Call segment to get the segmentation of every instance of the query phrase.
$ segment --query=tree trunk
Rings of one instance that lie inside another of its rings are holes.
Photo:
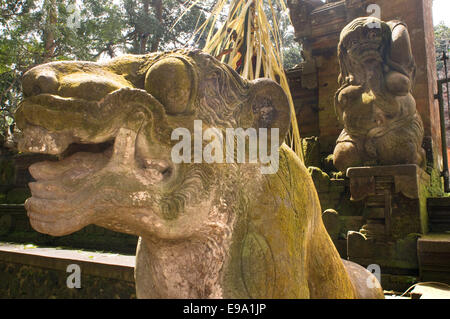
[[[162,17],[163,9],[162,0],[153,0],[152,3],[153,9],[154,7],[156,17],[160,24],[160,28],[162,28]],[[151,47],[151,52],[155,52],[158,51],[161,38],[161,35],[160,30],[157,30],[154,36]]]
[[[56,47],[55,38],[55,30],[57,23],[57,7],[56,0],[44,0],[44,10],[47,14],[46,21],[44,29],[44,49],[43,62],[49,62],[54,56],[55,51]]]
[[[145,33],[140,34],[140,54],[145,54],[146,52],[146,48],[149,34],[147,32],[143,32]],[[148,17],[149,13],[149,10],[150,0],[144,0],[144,4],[143,11],[144,15]]]

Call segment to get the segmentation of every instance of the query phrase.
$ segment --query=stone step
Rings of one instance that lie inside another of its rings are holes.
[[[24,205],[0,204],[0,241],[16,243],[31,243],[53,247],[61,246],[82,249],[101,250],[119,253],[131,254],[135,254],[137,243],[137,236],[130,235],[116,232],[100,227],[94,225],[90,225],[79,231],[67,236],[55,237],[39,233],[31,227]]]
[[[450,299],[450,286],[443,284],[434,284],[420,283],[411,291],[411,295],[413,299]]]
[[[0,242],[0,298],[96,298],[135,298],[134,272],[135,256],[65,249],[48,248],[26,245],[11,244]],[[80,287],[69,287],[67,282],[76,283],[77,281],[67,277],[75,275],[75,268],[79,269]]]
[[[419,263],[420,276],[422,281],[435,281],[450,284],[450,233],[429,233],[431,234],[424,235],[418,240],[417,247]]]
[[[444,197],[440,198],[430,198],[427,200],[429,223],[429,227],[431,232],[437,232],[437,233],[450,231],[450,197]]]

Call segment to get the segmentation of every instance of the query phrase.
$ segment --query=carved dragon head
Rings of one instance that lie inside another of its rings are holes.
[[[199,51],[176,51],[168,53],[139,56],[125,56],[106,63],[72,62],[54,62],[33,68],[24,75],[23,82],[24,99],[16,113],[17,126],[24,132],[19,144],[20,151],[58,155],[59,161],[38,163],[29,168],[36,181],[30,184],[33,197],[25,202],[32,225],[36,230],[53,235],[66,235],[94,223],[118,231],[141,235],[146,234],[163,238],[181,238],[202,230],[208,218],[200,215],[211,204],[215,178],[219,175],[213,166],[206,164],[174,164],[171,160],[171,149],[177,141],[172,141],[171,132],[180,126],[193,132],[194,119],[201,119],[207,127],[225,128],[272,127],[280,128],[282,141],[289,125],[289,110],[285,94],[276,83],[268,80],[245,81],[226,65]]]

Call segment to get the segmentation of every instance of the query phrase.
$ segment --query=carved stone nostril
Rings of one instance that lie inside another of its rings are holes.
[[[33,95],[38,95],[42,93],[41,87],[39,85],[35,85],[35,87],[34,85],[30,95],[35,96]]]
[[[59,86],[58,81],[55,75],[50,73],[46,73],[39,75],[37,78],[37,85],[40,89],[40,93],[54,93],[57,91],[58,87]]]
[[[59,86],[59,82],[55,74],[52,70],[42,70],[38,67],[35,69],[33,69],[25,74],[22,82],[23,92],[26,97],[32,96],[44,93],[48,93],[53,94],[57,93]]]

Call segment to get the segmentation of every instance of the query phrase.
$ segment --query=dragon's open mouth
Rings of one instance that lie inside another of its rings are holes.
[[[86,175],[81,173],[83,169],[87,172],[92,173],[91,168],[97,166],[96,170],[106,167],[111,160],[115,152],[114,145],[116,141],[116,137],[100,143],[85,143],[75,142],[71,134],[50,132],[43,128],[36,126],[30,126],[25,129],[19,142],[19,149],[24,152],[48,154],[56,156],[58,160],[45,162],[45,165],[34,165],[29,169],[36,180],[43,179],[50,179],[45,174],[41,175],[38,171],[55,169],[55,172],[64,171],[64,174],[70,174],[74,169],[78,171],[77,175]],[[166,160],[155,158],[147,158],[135,157],[132,164],[141,170],[142,176],[153,184],[162,181],[169,179],[172,174],[174,169],[171,163]],[[102,161],[101,165],[94,165],[94,162]],[[61,176],[57,177],[52,175],[51,179],[63,177]],[[131,147],[135,148],[136,144]]]
[[[165,114],[162,105],[144,90],[124,88],[110,93],[99,101],[90,101],[79,98],[62,97],[58,95],[48,94],[41,94],[26,98],[21,104],[16,113],[16,121],[22,132],[18,145],[19,151],[55,155],[59,158],[58,166],[63,168],[72,157],[81,157],[85,155],[74,156],[78,154],[99,154],[105,162],[105,166],[110,162],[115,152],[133,158],[133,164],[142,170],[143,177],[149,180],[151,184],[164,180],[172,175],[173,169],[168,158],[155,158],[153,154],[161,155],[160,148],[150,154],[145,149],[151,146],[153,151],[161,139],[166,141],[171,132],[166,124]],[[131,132],[130,136],[125,132],[115,146],[121,130]],[[154,125],[164,125],[164,129],[160,129],[152,131]],[[123,148],[129,148],[130,155],[122,154]],[[152,135],[152,141],[147,140]],[[93,159],[93,156],[85,156]]]
[[[166,147],[160,145],[160,135],[153,134],[153,123],[164,123],[165,115],[159,103],[150,95],[140,89],[122,89],[109,94],[100,101],[88,101],[76,98],[68,98],[47,94],[42,94],[26,98],[21,104],[16,114],[17,123],[22,132],[18,142],[19,150],[23,152],[47,154],[56,156],[58,160],[41,162],[32,165],[29,169],[35,181],[29,184],[32,196],[25,204],[33,229],[56,236],[68,234],[94,222],[93,217],[99,206],[109,207],[112,202],[121,198],[121,203],[128,207],[139,206],[151,207],[157,200],[162,187],[172,180],[174,168],[168,157]]]
[[[111,156],[112,148],[114,142],[113,140],[102,143],[96,144],[85,144],[73,143],[68,146],[67,149],[60,154],[58,154],[59,159],[62,160],[71,156],[78,152],[91,153],[103,153],[109,157]]]

